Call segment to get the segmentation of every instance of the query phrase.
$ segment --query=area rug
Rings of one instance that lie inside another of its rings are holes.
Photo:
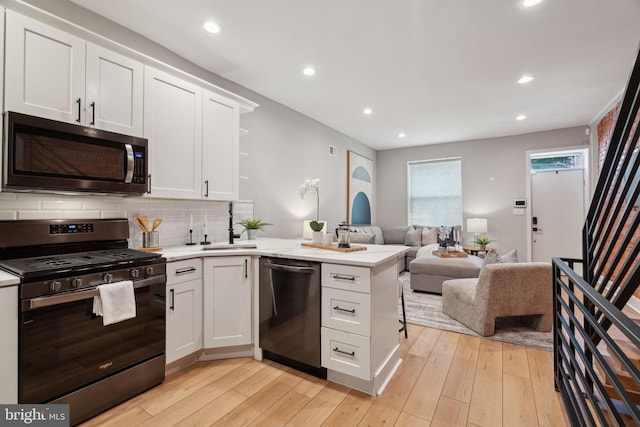
[[[408,272],[404,272],[399,276],[403,284],[406,314],[408,323],[480,337],[481,336],[465,326],[442,312],[442,299],[441,295],[414,291],[410,289],[410,276]],[[498,318],[496,324],[495,335],[484,338],[551,351],[553,347],[551,332],[539,332],[519,322],[514,318]],[[401,305],[399,305],[399,315],[402,316]]]

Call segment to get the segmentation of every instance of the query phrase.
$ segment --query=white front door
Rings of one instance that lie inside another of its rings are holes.
[[[582,230],[584,222],[584,170],[580,169],[539,171],[531,175],[531,187],[532,261],[538,261],[551,262],[552,256],[582,259]]]

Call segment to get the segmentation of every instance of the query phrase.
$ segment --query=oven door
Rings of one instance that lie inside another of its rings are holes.
[[[134,281],[137,317],[103,327],[103,319],[93,314],[93,297],[99,293],[94,289],[27,300],[22,302],[20,326],[19,379],[19,403],[45,403],[165,353],[165,275]]]

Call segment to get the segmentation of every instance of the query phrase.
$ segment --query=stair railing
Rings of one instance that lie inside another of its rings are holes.
[[[631,73],[583,229],[583,260],[553,258],[554,314],[554,372],[556,389],[561,392],[572,426],[640,425],[640,349],[640,326],[622,312],[640,284],[640,129],[639,122],[640,92],[640,53],[638,53]],[[582,277],[573,269],[578,262],[582,268]]]

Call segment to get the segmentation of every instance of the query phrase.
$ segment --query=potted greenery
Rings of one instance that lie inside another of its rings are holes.
[[[309,225],[313,232],[312,242],[314,243],[321,244],[323,241],[323,235],[324,233],[322,231],[325,223],[321,221],[314,220],[312,221],[311,221]]]
[[[265,226],[271,225],[270,223],[264,222],[260,219],[246,219],[236,223],[244,227],[243,232],[247,231],[248,240],[254,240],[257,230],[263,230]]]
[[[480,236],[475,237],[474,243],[481,249],[484,250],[486,249],[486,245],[490,243],[491,241],[488,237],[483,235],[478,235]]]

